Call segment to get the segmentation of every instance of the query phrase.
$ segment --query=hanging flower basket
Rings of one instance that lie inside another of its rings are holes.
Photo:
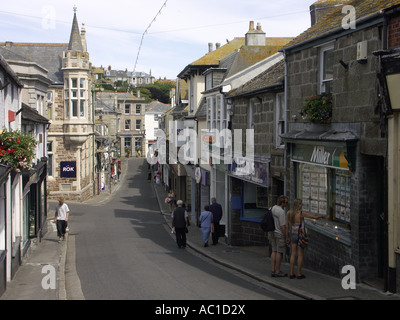
[[[32,135],[18,131],[11,131],[3,130],[0,134],[0,163],[12,166],[15,170],[19,172],[31,168],[33,159],[34,159],[36,146],[36,141]]]
[[[328,122],[332,115],[332,104],[333,106],[332,96],[326,95],[316,95],[318,96],[313,96],[306,99],[303,107],[300,113],[303,119],[306,119],[312,122],[317,123],[321,123]]]

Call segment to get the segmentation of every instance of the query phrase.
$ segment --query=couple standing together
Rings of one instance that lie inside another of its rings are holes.
[[[284,210],[288,203],[288,196],[279,196],[277,203],[272,209],[272,213],[275,225],[275,231],[268,232],[268,238],[272,248],[271,261],[271,277],[283,277],[288,276],[280,270],[282,259],[286,251],[286,245],[291,244],[290,269],[290,279],[304,279],[305,277],[301,272],[303,262],[304,250],[298,243],[299,232],[305,228],[304,221],[304,217],[316,219],[323,218],[320,216],[315,216],[302,211],[302,200],[298,199],[294,200],[293,207],[287,212],[287,217]],[[295,275],[294,268],[297,253],[298,258],[297,265],[297,272]]]

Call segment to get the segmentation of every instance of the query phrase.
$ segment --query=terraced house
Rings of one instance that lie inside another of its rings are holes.
[[[303,209],[313,214],[323,215],[324,219],[306,222],[312,242],[305,257],[307,265],[324,272],[339,276],[344,265],[355,265],[358,280],[380,279],[386,288],[393,287],[395,267],[388,268],[388,215],[387,166],[388,144],[387,115],[381,108],[381,95],[376,75],[380,70],[379,60],[374,56],[374,52],[388,48],[388,24],[399,5],[400,1],[363,1],[356,0],[345,2],[355,10],[343,12],[343,1],[319,1],[310,7],[313,25],[283,48],[286,66],[285,88],[287,131],[281,136],[287,147],[287,169],[288,193],[291,199],[298,198],[303,199]]]

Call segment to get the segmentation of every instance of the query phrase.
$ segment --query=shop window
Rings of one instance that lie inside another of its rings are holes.
[[[242,219],[245,220],[256,221],[260,221],[265,213],[265,208],[267,208],[268,200],[268,189],[254,184],[243,181],[242,184],[243,204],[242,213]]]
[[[350,224],[350,197],[351,193],[350,188],[351,183],[350,172],[346,170],[335,169],[327,167],[316,165],[299,163],[298,168],[298,197],[303,201],[303,210],[314,215],[321,215],[332,221],[342,222],[345,224]]]

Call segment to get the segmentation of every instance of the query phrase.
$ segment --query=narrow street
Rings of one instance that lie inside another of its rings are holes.
[[[223,267],[201,256],[190,249],[178,249],[163,216],[160,212],[156,196],[151,182],[147,180],[147,162],[142,159],[129,159],[127,172],[117,188],[110,201],[93,205],[77,204],[70,204],[71,214],[70,219],[69,248],[67,259],[67,281],[66,285],[68,299],[89,299],[126,300],[130,299],[157,300],[213,299],[222,300],[295,299],[296,297]]]

